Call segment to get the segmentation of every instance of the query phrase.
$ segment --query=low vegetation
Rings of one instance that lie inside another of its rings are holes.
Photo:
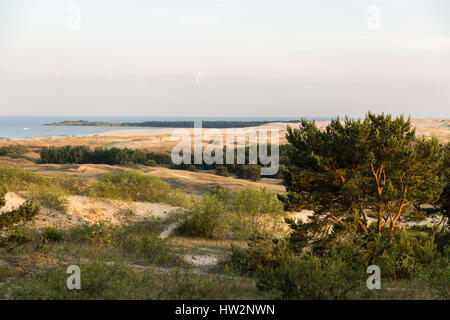
[[[70,163],[85,164],[89,163],[96,164],[122,165],[137,164],[149,165],[154,166],[155,163],[169,165],[171,164],[171,160],[170,156],[166,154],[146,153],[139,150],[135,150],[127,148],[117,148],[113,147],[108,149],[99,147],[93,150],[86,146],[65,146],[60,148],[52,147],[43,147],[40,153],[40,158],[42,163],[50,163],[63,164]]]
[[[177,206],[186,207],[190,205],[190,197],[177,190],[173,192],[170,188],[169,184],[156,177],[146,175],[139,171],[131,170],[114,172],[104,174],[99,180],[93,183],[89,189],[89,195],[93,197],[101,197],[120,200],[129,201],[158,202],[163,202]]]
[[[274,234],[281,232],[284,212],[281,202],[277,199],[276,194],[265,189],[260,189],[248,186],[243,188],[234,194],[230,194],[227,190],[220,187],[214,188],[203,196],[200,200],[195,200],[191,209],[187,211],[184,222],[178,230],[179,233],[187,236],[202,237],[212,239],[247,239],[252,236],[258,234]]]

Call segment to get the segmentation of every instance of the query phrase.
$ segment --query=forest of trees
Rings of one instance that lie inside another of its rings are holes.
[[[153,165],[155,161],[157,164],[171,165],[171,159],[168,154],[145,153],[140,150],[136,150],[125,148],[115,148],[115,147],[108,149],[100,147],[93,150],[86,146],[65,146],[60,148],[54,147],[43,147],[40,154],[42,163],[50,163],[63,164],[70,163],[85,164],[89,163],[96,164],[123,165],[134,164]]]
[[[275,122],[273,121],[222,121],[202,121],[202,128],[240,128],[258,126]],[[159,127],[182,128],[194,128],[194,121],[143,121],[145,122],[131,123],[122,123],[123,126],[146,127]],[[292,123],[296,123],[300,121],[296,120],[290,120],[288,121],[281,121],[279,122]]]
[[[89,163],[96,164],[123,165],[138,164],[151,166],[160,165],[169,167],[173,169],[188,170],[193,171],[194,166],[198,170],[217,170],[224,167],[228,172],[236,174],[240,178],[258,181],[261,177],[259,170],[261,164],[249,165],[237,164],[236,159],[234,164],[226,164],[226,148],[224,148],[224,155],[223,164],[194,164],[194,155],[192,155],[191,164],[184,164],[176,165],[172,163],[170,155],[161,153],[146,153],[137,149],[135,150],[127,148],[96,148],[93,150],[86,146],[66,146],[62,147],[43,147],[40,153],[42,163],[46,163],[65,164],[70,163],[85,164]],[[283,168],[289,164],[289,159],[287,156],[289,146],[283,144],[280,148],[280,168]],[[249,163],[249,148],[245,147],[245,163]],[[281,178],[281,171],[273,176],[265,176],[271,178]],[[235,148],[235,160],[238,152]]]
[[[194,121],[145,121],[141,122],[119,123],[102,122],[96,121],[76,120],[78,121],[65,121],[49,124],[45,124],[51,126],[102,126],[107,127],[111,126],[122,127],[154,127],[177,128],[194,128]],[[234,121],[218,120],[216,121],[209,120],[205,121],[202,121],[202,128],[239,128],[259,126],[275,122],[273,121]],[[280,121],[278,122],[291,123],[298,123],[300,120],[289,120],[285,121]]]

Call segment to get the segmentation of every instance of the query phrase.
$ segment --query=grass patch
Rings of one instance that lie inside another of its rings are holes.
[[[95,197],[100,197],[119,200],[130,201],[162,202],[177,206],[190,206],[190,197],[178,190],[171,192],[169,184],[156,177],[146,175],[141,172],[133,170],[122,171],[107,173],[102,176],[99,181],[95,182],[90,188],[89,195]]]
[[[12,298],[17,299],[47,300],[76,299],[125,299],[190,300],[213,299],[250,299],[267,298],[267,296],[258,292],[251,280],[231,279],[222,276],[204,275],[195,274],[188,271],[175,269],[166,273],[162,273],[150,268],[144,271],[137,271],[123,264],[107,264],[99,262],[79,265],[81,270],[81,290],[68,290],[66,284],[68,275],[66,271],[68,265],[55,265],[9,283]]]

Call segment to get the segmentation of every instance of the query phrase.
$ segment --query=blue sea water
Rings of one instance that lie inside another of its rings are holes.
[[[289,117],[269,118],[254,117],[256,118],[234,117],[206,117],[202,118],[194,117],[152,117],[138,116],[130,117],[126,116],[122,117],[100,116],[12,116],[0,116],[0,138],[21,138],[26,137],[49,136],[75,135],[94,134],[112,130],[126,130],[131,128],[121,127],[100,127],[66,126],[45,126],[45,124],[53,123],[68,120],[82,120],[120,123],[127,122],[139,122],[156,120],[163,121],[200,120],[224,120],[247,121],[256,120],[260,121],[267,120],[273,121],[282,120],[291,120],[296,118]],[[325,120],[328,118],[318,118],[315,120]],[[145,127],[144,129],[161,129],[155,128]],[[139,129],[137,127],[132,129]]]

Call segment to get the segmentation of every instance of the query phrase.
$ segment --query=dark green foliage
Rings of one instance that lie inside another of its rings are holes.
[[[257,288],[269,291],[276,290],[282,299],[337,299],[350,298],[354,291],[360,289],[365,277],[365,267],[355,255],[351,248],[342,249],[338,252],[334,250],[323,256],[319,256],[311,254],[295,255],[289,247],[288,243],[284,241],[271,241],[267,239],[259,238],[249,243],[249,249],[244,251],[234,248],[228,261],[233,271],[257,278]]]
[[[440,169],[443,159],[443,153],[436,139],[421,139],[414,141],[415,131],[412,127],[410,121],[400,117],[394,119],[389,115],[376,115],[369,113],[364,120],[353,120],[346,118],[343,123],[338,119],[332,120],[323,132],[317,128],[314,122],[302,120],[299,130],[288,128],[287,139],[292,147],[289,154],[291,165],[284,175],[284,182],[288,194],[279,197],[285,204],[286,209],[296,211],[304,209],[313,210],[315,218],[306,228],[315,230],[316,236],[321,234],[337,243],[344,241],[345,236],[350,233],[358,238],[374,229],[379,236],[392,233],[400,224],[401,218],[407,208],[411,208],[413,203],[420,201],[424,202],[437,200],[444,186]],[[375,225],[369,222],[370,216],[376,219]],[[331,235],[322,232],[333,227]]]
[[[53,227],[49,226],[47,226],[41,231],[40,238],[43,243],[47,244],[51,242],[58,242],[62,240],[63,238],[63,233],[59,230]]]
[[[216,175],[222,176],[224,177],[228,177],[228,170],[227,168],[223,166],[220,166],[216,168]]]
[[[276,194],[265,189],[259,189],[248,186],[241,189],[236,193],[232,194],[220,187],[215,187],[204,195],[202,199],[193,202],[193,207],[188,210],[185,215],[185,220],[178,230],[182,235],[214,239],[247,239],[256,234],[275,234],[281,230],[284,214],[281,202],[277,199]]]
[[[232,196],[230,192],[226,189],[223,187],[219,185],[216,186],[207,192],[207,194],[213,196],[217,198],[221,201],[227,203],[229,202]]]
[[[151,159],[152,160],[148,160],[146,163],[146,165],[152,167],[156,167],[158,164],[156,161]]]
[[[261,170],[259,166],[254,164],[249,164],[251,165],[243,165],[238,167],[237,173],[237,177],[243,179],[248,179],[253,181],[257,181],[261,179]]]
[[[29,221],[40,212],[40,207],[31,201],[28,201],[22,205],[16,210],[10,211],[11,212],[6,212],[0,215],[0,231],[6,229],[10,229],[16,224],[22,222]]]
[[[137,164],[143,164],[145,165],[152,160],[159,164],[171,165],[171,159],[169,155],[165,154],[145,153],[139,150],[134,150],[126,148],[116,148],[114,147],[109,149],[101,148],[97,148],[93,150],[86,146],[78,146],[74,147],[70,146],[60,147],[61,148],[51,147],[43,147],[40,154],[42,163],[55,163],[59,164],[72,163],[83,164],[87,163],[116,165]]]

